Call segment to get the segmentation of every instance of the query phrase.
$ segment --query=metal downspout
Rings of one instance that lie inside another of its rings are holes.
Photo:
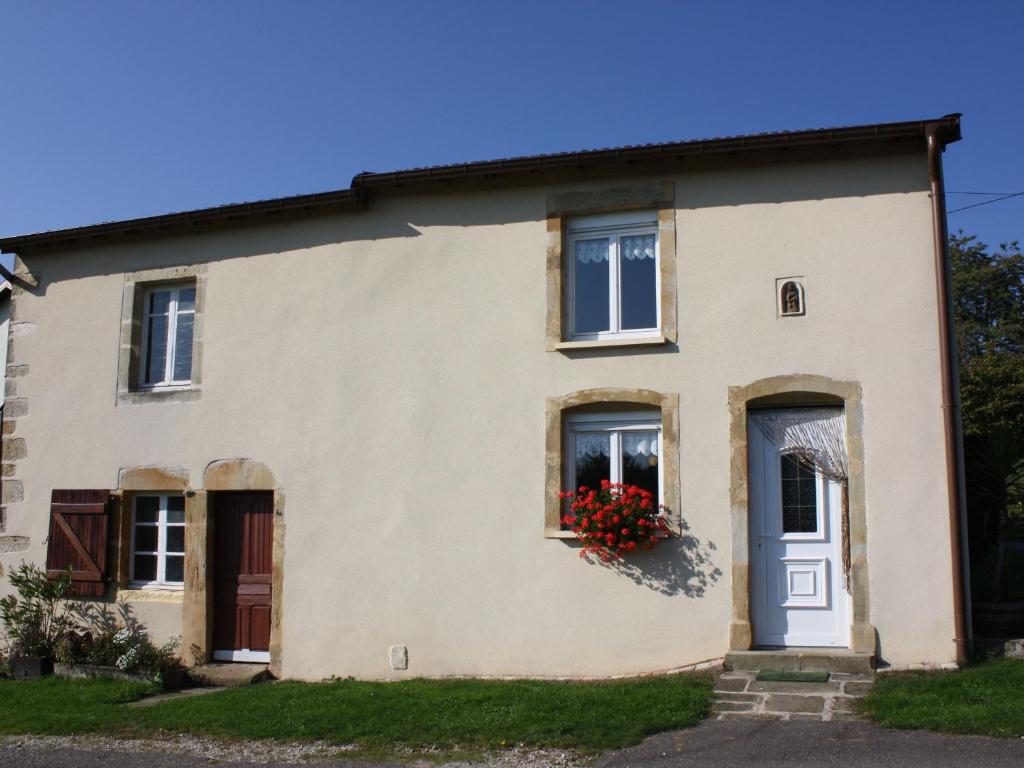
[[[959,384],[958,357],[953,333],[954,321],[952,299],[952,272],[948,249],[948,236],[941,155],[948,137],[945,132],[950,126],[933,122],[926,127],[928,161],[932,207],[935,269],[942,377],[942,399],[952,571],[955,643],[957,664],[962,664],[968,659],[971,642],[969,614],[969,564],[965,556],[967,549],[966,510]],[[960,137],[957,123],[955,140]]]

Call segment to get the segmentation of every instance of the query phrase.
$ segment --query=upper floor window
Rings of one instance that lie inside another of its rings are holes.
[[[142,318],[142,353],[140,357],[139,385],[144,388],[189,385],[192,377],[194,324],[196,311],[196,287],[194,283],[176,285],[165,285],[149,288],[145,291]]]
[[[630,212],[578,217],[569,220],[567,230],[567,302],[568,339],[577,341],[659,336],[660,332],[660,271],[657,211]]]

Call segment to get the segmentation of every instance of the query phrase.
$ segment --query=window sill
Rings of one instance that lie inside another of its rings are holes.
[[[191,402],[199,399],[202,390],[194,385],[189,387],[172,387],[134,390],[118,393],[118,404],[167,403],[176,403]]]
[[[148,602],[183,603],[184,586],[174,586],[129,584],[127,588],[118,589],[118,601],[123,600],[127,602]]]
[[[566,341],[555,343],[549,346],[548,351],[566,351],[625,347],[642,346],[663,345],[671,342],[666,335],[662,334],[657,336],[593,340],[581,341]]]
[[[544,536],[548,539],[567,540],[578,540],[579,538],[576,534],[571,531],[556,529],[552,529],[546,528]],[[661,539],[671,538],[679,535],[677,531],[673,526],[671,520],[669,524],[670,528],[669,532],[664,532],[657,534]]]

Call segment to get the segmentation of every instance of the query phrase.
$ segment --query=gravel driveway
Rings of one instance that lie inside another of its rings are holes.
[[[449,768],[577,768],[589,764],[597,768],[814,768],[836,764],[848,768],[945,768],[959,767],[1004,768],[1024,766],[1024,739],[998,739],[888,730],[862,722],[835,722],[726,720],[705,722],[693,729],[656,735],[636,747],[604,755],[591,762],[559,750],[509,750],[478,763],[448,763]],[[324,744],[289,745],[270,742],[224,742],[188,737],[175,737],[164,740],[121,741],[94,737],[1,737],[0,742],[0,767],[27,768],[58,766],[65,768],[97,768],[114,764],[122,768],[166,768],[186,766],[236,766],[260,764],[268,767],[300,764],[360,768],[409,768],[416,765],[437,767],[436,761],[403,760],[402,765],[345,761],[338,747]]]

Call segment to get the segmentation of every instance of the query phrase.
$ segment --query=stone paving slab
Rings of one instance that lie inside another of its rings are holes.
[[[767,681],[758,681],[754,670],[736,670],[723,673],[716,681],[714,688],[715,696],[713,710],[718,719],[804,720],[833,721],[858,720],[855,701],[867,693],[873,683],[873,677],[860,673],[830,674],[829,681],[822,683]]]

